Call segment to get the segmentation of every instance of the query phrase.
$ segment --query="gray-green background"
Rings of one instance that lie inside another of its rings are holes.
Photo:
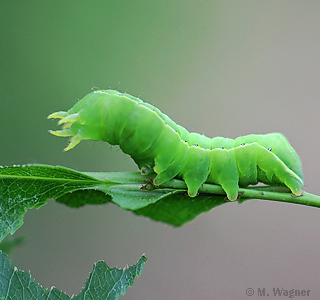
[[[46,120],[46,116],[53,111],[66,110],[93,88],[112,88],[128,92],[155,105],[189,130],[203,133],[211,137],[219,135],[233,138],[240,135],[278,131],[286,135],[300,155],[303,162],[306,190],[320,195],[319,123],[320,67],[320,1],[185,1],[178,0],[164,1],[0,1],[0,125],[1,165],[32,163],[58,164],[82,171],[133,171],[137,169],[133,162],[117,148],[103,143],[84,141],[73,150],[66,153],[61,152],[68,140],[51,136],[46,130],[56,128],[56,122]],[[122,266],[135,263],[143,252],[149,259],[141,276],[124,297],[129,299],[247,299],[246,288],[266,288],[272,297],[272,288],[311,289],[310,300],[320,296],[319,276],[320,272],[320,210],[296,205],[251,200],[241,205],[236,203],[221,206],[180,228],[175,228],[123,211],[114,205],[84,207],[77,211],[51,201],[41,209],[28,211],[24,225],[16,234],[28,236],[27,244],[15,254],[14,262],[18,268],[31,271],[33,277],[45,287],[55,286],[71,295],[80,291],[95,261],[104,260],[111,266]]]

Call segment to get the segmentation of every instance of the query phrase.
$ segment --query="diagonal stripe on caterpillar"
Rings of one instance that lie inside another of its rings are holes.
[[[123,152],[130,155],[136,163],[144,175],[154,171],[157,175],[154,180],[156,187],[176,177],[184,180],[187,186],[189,197],[195,197],[203,183],[212,183],[221,185],[230,201],[237,200],[239,187],[244,187],[262,182],[266,184],[281,185],[287,186],[295,196],[301,195],[303,183],[302,165],[299,156],[283,135],[279,133],[274,133],[257,135],[253,134],[232,139],[220,137],[210,138],[197,133],[190,133],[184,128],[176,123],[154,106],[126,93],[121,93],[114,90],[96,90],[87,95],[66,112],[60,111],[52,114],[47,117],[60,119],[58,124],[62,126],[62,130],[49,131],[56,136],[71,137],[69,145],[65,149],[66,151],[72,149],[83,139],[98,140],[105,141],[112,145],[119,145]]]

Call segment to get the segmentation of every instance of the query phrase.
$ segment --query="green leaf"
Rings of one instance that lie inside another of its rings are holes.
[[[135,190],[133,185],[122,185],[124,186],[110,187],[106,192],[113,197],[112,201],[120,206],[121,208],[129,210],[134,210],[142,208],[151,204],[153,204],[164,198],[169,197],[181,192],[181,190],[159,189],[152,191],[140,191]]]
[[[137,264],[124,269],[116,268],[110,268],[102,261],[96,263],[86,283],[84,288],[79,295],[70,297],[61,291],[53,287],[50,291],[42,287],[32,279],[30,273],[18,270],[11,262],[8,258],[7,255],[0,251],[0,299],[17,300],[31,299],[38,300],[66,300],[70,299],[81,300],[110,300],[119,299],[119,296],[125,294],[128,287],[132,286],[135,278],[140,276],[145,263],[147,260],[145,256],[141,257]]]
[[[147,260],[145,256],[142,256],[136,265],[131,266],[126,269],[122,269],[116,268],[110,269],[102,260],[95,265],[93,270],[88,279],[82,292],[77,296],[74,299],[78,300],[83,299],[91,299],[95,300],[104,299],[118,299],[120,295],[124,295],[128,287],[132,286],[135,278],[140,276],[145,263]]]
[[[98,205],[107,203],[111,201],[112,197],[101,191],[97,190],[90,189],[88,190],[81,190],[75,191],[71,193],[68,193],[56,199],[56,201],[64,204],[70,207],[77,208],[88,204],[93,205]]]
[[[231,203],[226,201],[224,196],[218,196],[200,195],[195,198],[186,197],[185,195],[177,194],[179,195],[169,196],[164,198],[154,204],[149,205],[141,209],[135,210],[134,213],[138,215],[142,215],[148,217],[157,221],[161,221],[174,226],[180,226],[187,222],[191,221],[195,218],[201,213],[210,211],[213,208],[226,203]]]
[[[20,237],[6,236],[6,238],[2,240],[2,241],[0,244],[0,250],[6,253],[10,256],[14,250],[18,247],[22,245],[25,239],[24,237]]]
[[[46,203],[48,199],[52,198],[59,202],[75,208],[88,204],[103,204],[112,202],[124,209],[133,211],[137,214],[141,215],[176,226],[180,226],[189,221],[193,220],[196,216],[217,206],[229,202],[224,200],[225,194],[220,185],[208,184],[203,184],[199,191],[200,195],[192,199],[185,195],[187,189],[184,181],[175,179],[169,181],[157,188],[150,183],[150,179],[154,178],[154,174],[144,176],[138,173],[83,173],[61,167],[56,167],[45,165],[28,165],[28,166],[0,168],[0,241],[9,233],[13,233],[22,224],[23,216],[28,209],[37,208]],[[257,186],[239,190],[240,202],[250,199],[262,199],[300,204],[320,207],[320,197],[307,193],[298,197],[293,197],[286,187]]]
[[[25,166],[4,167],[0,168],[0,241],[9,233],[13,234],[22,224],[24,215],[28,209],[38,208],[45,204],[49,198],[58,198],[67,193],[73,191],[86,188],[91,188],[99,184],[100,180],[78,172],[62,167],[56,167],[45,165],[23,165]]]

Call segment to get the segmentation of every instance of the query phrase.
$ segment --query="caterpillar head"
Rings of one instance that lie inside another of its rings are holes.
[[[49,132],[54,135],[64,137],[71,137],[69,145],[63,150],[67,151],[75,147],[82,139],[103,140],[103,130],[101,130],[104,120],[104,111],[103,106],[108,104],[100,97],[102,91],[94,91],[80,100],[69,110],[67,112],[61,111],[50,114],[47,118],[50,119],[60,119],[58,124],[62,126],[62,130],[55,130],[57,131],[50,130]]]

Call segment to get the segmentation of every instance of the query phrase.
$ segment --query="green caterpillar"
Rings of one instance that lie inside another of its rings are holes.
[[[62,130],[49,132],[57,136],[71,137],[69,145],[65,149],[66,151],[72,149],[83,139],[105,141],[112,145],[119,145],[123,152],[130,155],[144,175],[154,171],[157,175],[153,181],[154,185],[158,186],[176,177],[184,180],[187,186],[189,197],[195,197],[203,183],[212,183],[221,185],[230,201],[237,200],[239,188],[261,183],[287,186],[296,197],[302,194],[303,178],[301,162],[298,155],[283,135],[279,133],[272,133],[264,135],[249,135],[232,139],[220,137],[211,138],[195,133],[190,133],[184,128],[178,125],[158,109],[136,97],[113,90],[98,90],[90,93],[80,100],[68,112],[60,111],[52,114],[47,117],[61,119],[58,124],[63,125]]]

